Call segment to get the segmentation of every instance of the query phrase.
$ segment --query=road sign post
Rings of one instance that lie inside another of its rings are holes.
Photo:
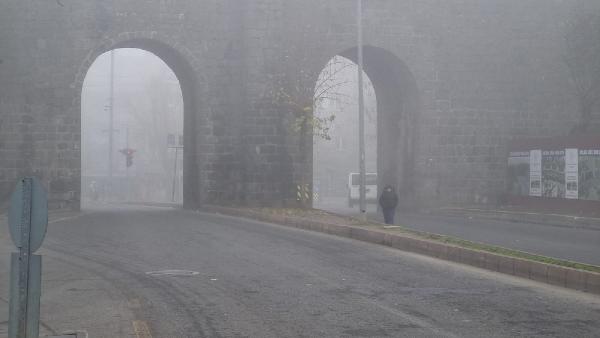
[[[40,248],[46,233],[48,221],[47,199],[41,183],[36,178],[24,178],[18,182],[16,189],[11,198],[11,203],[9,213],[9,225],[11,237],[19,252],[11,254],[11,285],[9,321],[9,338],[39,338],[39,321],[41,286],[41,256],[31,254]]]

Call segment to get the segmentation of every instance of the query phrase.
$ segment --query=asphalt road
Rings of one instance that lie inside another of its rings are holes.
[[[442,216],[411,213],[397,215],[395,220],[397,224],[417,230],[446,235],[478,242],[501,246],[547,256],[600,266],[600,228],[577,228],[548,224],[504,221],[478,218],[469,218],[457,216]],[[322,203],[317,207],[344,215],[356,215],[358,211],[347,207],[343,199],[331,199]],[[369,216],[382,222],[382,217],[373,205],[369,207]]]
[[[166,209],[128,207],[118,210],[97,211],[51,223],[44,247],[40,252],[44,255],[44,293],[42,301],[42,317],[45,331],[55,333],[70,329],[84,329],[95,337],[298,337],[600,337],[600,297],[566,290],[352,240],[236,218]],[[0,233],[0,271],[4,277],[6,270],[6,253],[10,246],[4,225]],[[150,275],[146,273],[174,269],[196,271],[194,276]],[[0,282],[0,299],[6,299],[6,280]],[[0,326],[6,319],[0,310]]]

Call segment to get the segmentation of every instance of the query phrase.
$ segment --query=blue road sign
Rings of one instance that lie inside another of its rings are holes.
[[[11,198],[11,203],[9,211],[9,225],[11,237],[14,243],[17,248],[21,248],[27,243],[22,243],[24,238],[26,238],[22,232],[27,226],[25,222],[30,221],[29,252],[33,253],[40,248],[46,234],[48,222],[48,212],[46,192],[37,178],[24,178],[19,181]]]

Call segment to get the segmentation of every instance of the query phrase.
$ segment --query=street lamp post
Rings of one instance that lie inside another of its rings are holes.
[[[109,109],[109,129],[108,133],[109,135],[109,161],[108,165],[109,169],[109,184],[112,185],[113,171],[113,156],[114,140],[113,136],[114,128],[114,73],[115,51],[111,49],[110,56],[110,86]]]
[[[366,220],[366,178],[365,155],[365,137],[364,133],[365,129],[364,120],[365,111],[364,102],[363,73],[363,15],[362,0],[357,0],[357,6],[358,46],[358,99],[359,107],[358,105],[359,117],[359,157],[360,179],[360,201],[359,199],[361,217]]]

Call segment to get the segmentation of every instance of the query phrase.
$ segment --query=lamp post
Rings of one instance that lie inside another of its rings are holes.
[[[364,117],[365,113],[364,100],[363,75],[363,15],[362,0],[357,0],[357,11],[358,43],[358,95],[359,127],[359,157],[360,179],[360,183],[359,194],[360,198],[359,202],[361,215],[362,219],[366,219],[366,178],[365,155],[365,138],[364,131],[365,133]]]
[[[114,140],[113,136],[114,126],[114,71],[115,55],[115,51],[111,49],[110,56],[110,86],[109,109],[109,132],[108,130],[109,138],[109,164],[108,162],[109,170],[109,175],[110,183],[112,186],[113,170],[113,156]]]

